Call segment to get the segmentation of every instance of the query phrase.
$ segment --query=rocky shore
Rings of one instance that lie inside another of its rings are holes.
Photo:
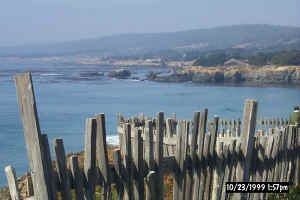
[[[270,85],[293,85],[300,86],[300,66],[267,66],[261,67],[255,66],[221,67],[198,67],[185,67],[181,69],[177,70],[173,73],[169,75],[150,74],[152,75],[147,77],[149,80],[161,82],[184,82],[191,81],[194,83],[217,84],[228,84],[251,85],[255,86]]]
[[[119,70],[114,70],[108,73],[108,76],[113,78],[124,79],[129,78],[131,76],[131,72],[129,70],[123,69],[117,69]]]

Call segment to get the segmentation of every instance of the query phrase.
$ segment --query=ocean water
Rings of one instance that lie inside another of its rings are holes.
[[[259,103],[258,117],[288,117],[294,105],[300,105],[300,90],[293,88],[264,88],[242,87],[205,86],[188,83],[159,83],[144,81],[111,79],[106,77],[86,77],[83,72],[93,72],[97,71],[106,72],[114,69],[113,67],[99,66],[82,66],[62,64],[28,63],[0,63],[0,172],[0,188],[7,184],[4,170],[4,166],[11,165],[15,167],[18,177],[29,171],[22,125],[19,112],[13,76],[17,73],[32,71],[40,125],[42,133],[48,134],[51,151],[53,138],[62,138],[64,141],[66,153],[82,151],[84,146],[84,131],[86,118],[94,116],[99,113],[105,113],[107,129],[108,143],[118,144],[118,138],[116,134],[116,128],[117,114],[120,113],[127,117],[136,116],[141,112],[148,116],[155,116],[155,112],[164,111],[166,118],[175,112],[178,119],[192,119],[194,111],[201,111],[205,108],[208,108],[209,119],[216,115],[224,119],[232,119],[242,116],[243,104],[247,98],[257,99]],[[149,71],[161,70],[156,67],[148,68],[130,68],[134,76],[143,77]]]

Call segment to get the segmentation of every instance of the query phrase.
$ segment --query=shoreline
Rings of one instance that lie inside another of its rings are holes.
[[[208,67],[194,66],[192,67],[185,67],[175,71],[171,74],[167,75],[161,75],[158,73],[153,73],[148,76],[148,80],[159,82],[175,83],[179,83],[190,82],[197,84],[214,85],[231,86],[248,87],[277,87],[279,86],[285,88],[300,88],[300,66],[265,66],[261,67],[255,66],[216,67]]]

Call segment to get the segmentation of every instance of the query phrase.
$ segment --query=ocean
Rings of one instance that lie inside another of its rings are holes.
[[[7,184],[4,169],[8,165],[14,166],[18,177],[29,171],[28,163],[21,120],[17,100],[13,75],[31,70],[32,73],[40,125],[42,133],[48,134],[51,151],[53,138],[62,138],[64,141],[66,153],[83,151],[84,145],[84,131],[86,118],[94,116],[99,113],[105,113],[107,129],[108,143],[118,144],[118,137],[116,132],[117,114],[120,113],[127,117],[136,116],[142,112],[147,116],[155,116],[156,112],[165,111],[165,118],[176,112],[177,119],[192,119],[194,111],[201,111],[208,107],[208,117],[212,119],[215,114],[224,119],[232,119],[242,117],[243,105],[247,98],[257,99],[259,103],[258,108],[258,118],[282,117],[287,118],[295,105],[300,105],[300,90],[293,88],[272,88],[213,86],[207,86],[190,83],[160,83],[130,79],[121,80],[100,76],[90,77],[86,76],[87,72],[107,72],[120,67],[89,65],[77,65],[57,63],[41,63],[37,62],[25,63],[0,62],[0,189]],[[144,77],[150,71],[158,71],[169,72],[170,68],[146,67],[129,67],[134,77]]]

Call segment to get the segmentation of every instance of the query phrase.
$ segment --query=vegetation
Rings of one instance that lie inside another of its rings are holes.
[[[263,53],[247,54],[242,54],[238,52],[233,53],[229,53],[224,50],[223,52],[220,52],[203,56],[196,60],[193,65],[198,66],[209,66],[207,67],[213,66],[224,65],[224,63],[228,60],[232,58],[236,59],[241,60],[250,65],[258,66],[273,65],[283,66],[300,65],[300,51],[298,50],[285,51],[277,52],[267,52]]]
[[[268,200],[299,200],[300,198],[300,185],[294,185],[289,188],[289,193],[285,193],[279,194],[280,193],[275,194],[271,194],[268,198]]]
[[[273,53],[261,53],[257,55],[249,57],[249,63],[250,65],[254,65],[261,66],[269,64],[272,65],[281,65],[281,66],[285,65],[289,66],[290,65],[300,65],[300,51],[287,51],[289,52],[284,51],[283,52]]]
[[[195,67],[196,66],[213,66],[224,65],[224,63],[226,60],[226,54],[224,53],[216,53],[218,54],[214,54],[206,56],[202,56],[197,60],[194,62]]]

